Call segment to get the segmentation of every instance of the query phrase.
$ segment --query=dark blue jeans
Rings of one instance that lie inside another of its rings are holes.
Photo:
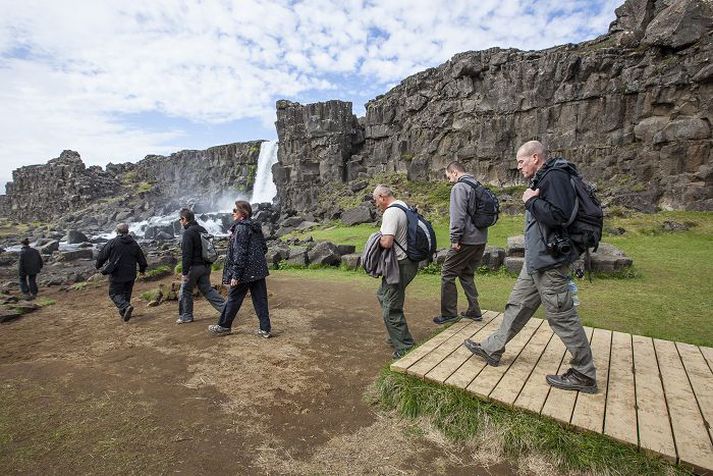
[[[22,294],[29,294],[33,296],[38,295],[38,288],[36,282],[36,274],[27,275],[21,274],[19,276],[19,283]]]
[[[130,304],[134,284],[135,280],[124,282],[110,282],[109,289],[109,294],[110,298],[122,316],[124,311]]]
[[[271,332],[271,325],[268,307],[268,299],[266,281],[264,278],[259,280],[245,283],[241,282],[237,286],[229,288],[228,297],[218,323],[221,327],[230,328],[243,302],[248,290],[250,291],[252,302],[260,323],[260,330]]]

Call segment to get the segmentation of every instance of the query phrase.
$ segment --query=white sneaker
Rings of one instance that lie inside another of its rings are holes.
[[[256,332],[257,335],[266,339],[271,337],[271,332],[262,330],[263,329],[258,329]]]
[[[219,325],[211,325],[207,327],[209,331],[210,332],[217,335],[227,335],[232,333],[231,328],[226,328]]]

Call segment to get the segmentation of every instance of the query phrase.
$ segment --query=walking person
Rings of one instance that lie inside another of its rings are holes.
[[[479,321],[483,319],[478,299],[478,293],[474,278],[475,272],[482,260],[487,240],[488,228],[477,228],[472,217],[476,213],[477,203],[476,188],[478,184],[473,175],[466,173],[465,168],[455,160],[446,167],[445,174],[449,182],[454,184],[450,193],[450,239],[451,247],[447,252],[442,268],[441,277],[441,314],[433,318],[434,323],[443,324],[456,321],[464,317]],[[467,310],[458,315],[456,277],[460,282],[468,302]]]
[[[218,292],[212,287],[210,282],[211,264],[204,259],[202,246],[201,233],[208,233],[205,229],[196,222],[194,212],[187,208],[182,208],[179,213],[179,221],[184,229],[181,246],[182,252],[182,282],[179,294],[179,316],[176,323],[181,324],[193,322],[193,290],[197,286],[200,292],[218,312],[222,312],[225,301]]]
[[[395,359],[401,358],[414,344],[414,340],[409,330],[403,310],[406,288],[416,275],[418,270],[418,263],[409,259],[406,253],[408,248],[407,239],[407,227],[408,221],[406,212],[397,206],[407,207],[406,203],[400,200],[396,200],[391,189],[385,185],[378,185],[374,190],[372,196],[377,209],[383,213],[380,231],[382,235],[378,244],[385,249],[393,248],[398,265],[399,277],[398,281],[394,283],[389,283],[386,276],[382,277],[381,285],[377,292],[377,297],[381,306],[383,318],[390,342],[394,349],[392,356]]]
[[[567,243],[563,229],[574,209],[577,197],[567,172],[553,166],[555,159],[547,160],[543,144],[537,141],[531,141],[522,145],[517,152],[517,167],[525,179],[530,179],[530,185],[521,198],[525,204],[525,262],[507,302],[502,323],[497,330],[480,343],[466,339],[463,344],[474,354],[484,359],[488,365],[497,366],[508,342],[521,330],[542,303],[550,327],[562,341],[571,355],[571,368],[561,375],[547,375],[546,380],[551,386],[563,389],[593,393],[597,392],[596,371],[589,341],[578,316],[569,287],[569,265],[578,258],[579,252]]]
[[[239,310],[248,291],[250,291],[252,302],[259,321],[258,335],[264,338],[271,338],[271,323],[269,314],[266,278],[269,274],[266,257],[267,247],[260,223],[252,221],[252,209],[250,203],[246,201],[236,201],[233,211],[234,222],[230,229],[230,235],[229,246],[223,272],[223,283],[229,286],[228,296],[217,324],[207,327],[210,332],[217,335],[226,335],[231,333],[232,324]]]
[[[19,283],[20,289],[26,299],[31,300],[35,299],[38,293],[38,287],[36,281],[37,274],[39,274],[44,264],[43,260],[38,250],[31,247],[28,238],[24,238],[21,242],[22,247],[20,251],[18,267]]]
[[[103,246],[96,260],[96,269],[102,269],[102,274],[109,274],[109,294],[110,298],[117,308],[123,321],[127,322],[131,319],[134,308],[131,304],[131,297],[137,273],[137,264],[141,275],[146,271],[147,263],[145,256],[140,246],[129,233],[129,227],[125,222],[116,226],[117,237],[112,239]]]

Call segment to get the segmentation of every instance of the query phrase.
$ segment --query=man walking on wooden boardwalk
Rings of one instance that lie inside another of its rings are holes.
[[[530,141],[519,147],[516,157],[518,169],[525,178],[531,180],[530,186],[523,194],[522,198],[526,208],[525,221],[525,262],[507,302],[501,327],[480,343],[466,339],[464,345],[474,354],[486,360],[489,365],[497,366],[508,342],[521,330],[540,305],[544,305],[546,317],[550,326],[562,341],[572,356],[571,368],[561,375],[549,375],[545,378],[550,385],[559,388],[593,393],[597,392],[596,371],[589,342],[578,316],[569,288],[569,265],[578,258],[579,252],[567,240],[561,232],[575,208],[576,194],[567,172],[551,167],[553,160],[547,161],[544,147],[539,141]]]

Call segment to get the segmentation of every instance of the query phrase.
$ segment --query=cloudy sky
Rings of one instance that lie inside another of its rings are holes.
[[[66,149],[78,150],[87,165],[138,161],[148,154],[166,154],[183,149],[203,149],[213,145],[255,139],[275,139],[275,101],[284,98],[304,103],[333,99],[353,101],[355,114],[363,115],[365,102],[397,84],[408,75],[442,63],[458,52],[501,46],[530,50],[589,39],[605,33],[621,0],[349,0],[153,0],[146,2],[95,0],[0,0],[0,183],[11,179],[11,171],[19,166],[44,163]]]

